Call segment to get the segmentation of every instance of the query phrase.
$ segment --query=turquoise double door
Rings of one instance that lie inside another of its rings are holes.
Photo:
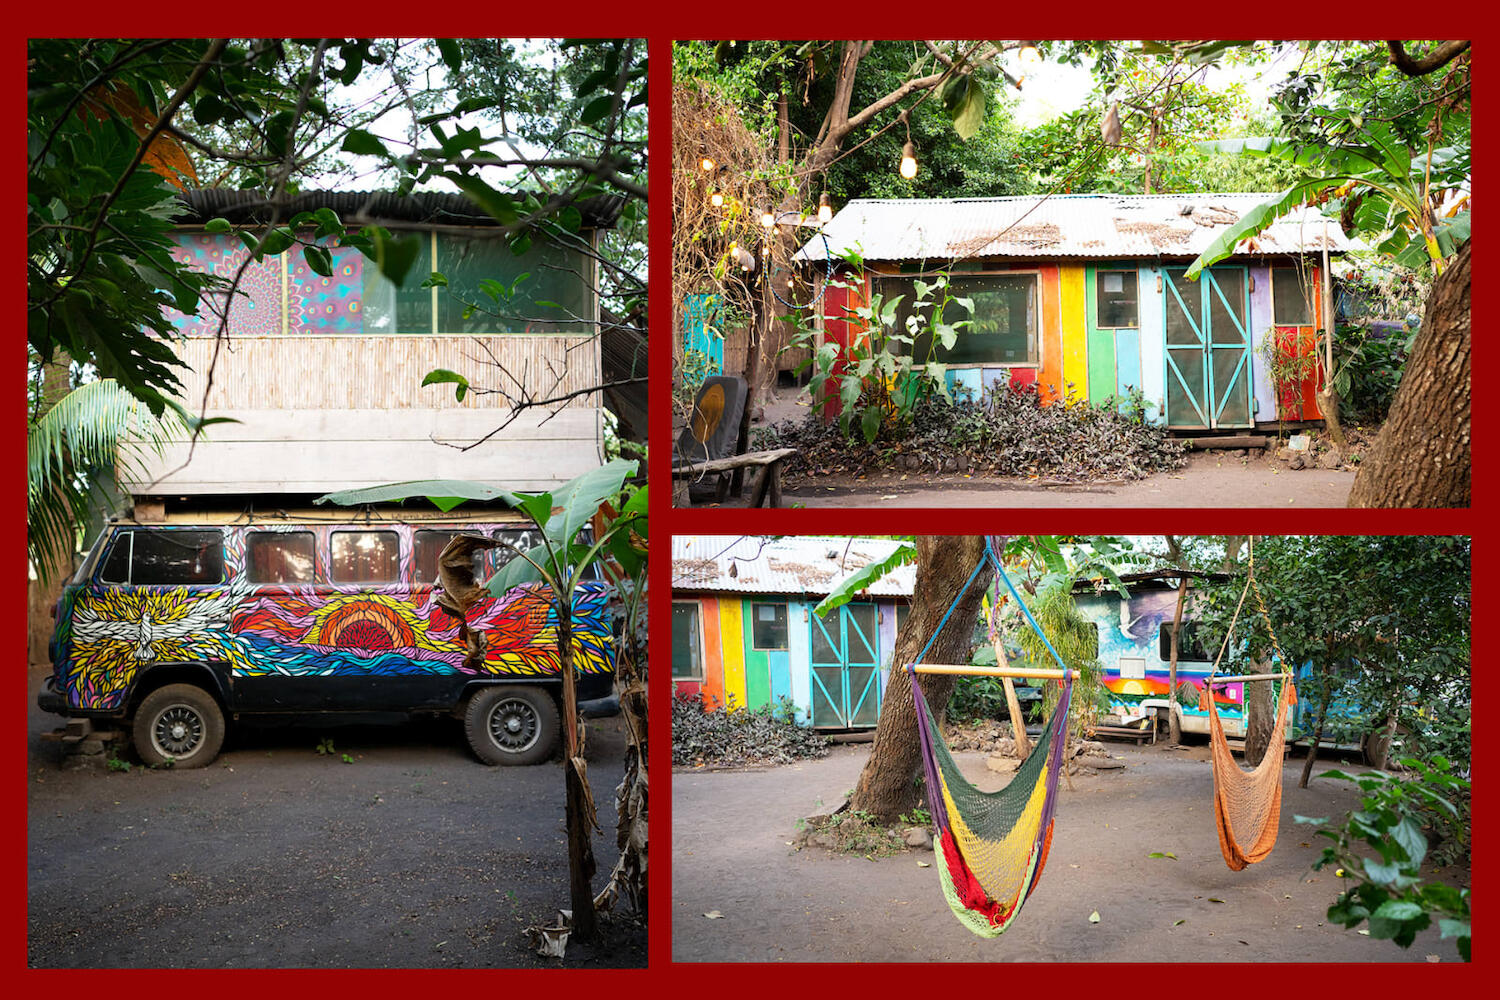
[[[881,696],[878,625],[879,615],[876,605],[850,602],[821,618],[811,614],[811,640],[810,645],[812,725],[816,728],[841,728],[873,727],[878,722]]]
[[[1185,268],[1164,268],[1165,354],[1166,358],[1165,391],[1167,426],[1175,428],[1243,428],[1253,426],[1251,351],[1248,275],[1246,268],[1229,266],[1203,270],[1197,281],[1187,281]]]

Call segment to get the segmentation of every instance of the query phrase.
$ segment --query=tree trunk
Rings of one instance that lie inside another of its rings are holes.
[[[1179,640],[1184,611],[1185,597],[1189,578],[1185,575],[1180,577],[1170,643],[1169,676],[1169,737],[1170,745],[1178,745],[1181,741],[1181,726],[1177,708],[1177,692],[1178,682],[1177,667],[1179,656]]]
[[[915,661],[984,553],[984,538],[969,536],[917,536],[918,569],[910,614],[898,638],[873,748],[851,798],[850,807],[872,813],[880,822],[892,821],[919,801],[916,780],[921,764],[914,705],[904,664]],[[963,596],[926,657],[934,663],[966,663],[972,644],[982,597],[993,570],[986,568]],[[952,675],[922,675],[920,682],[925,697],[936,715],[942,716],[955,682]]]
[[[1273,681],[1253,681],[1245,684],[1246,733],[1244,755],[1245,763],[1251,767],[1259,766],[1264,757],[1275,728],[1276,708],[1273,696]],[[1263,662],[1255,672],[1268,672],[1268,664]]]
[[[54,627],[51,612],[58,602],[72,566],[73,546],[68,545],[44,556],[50,567],[47,572],[39,572],[37,579],[29,580],[28,595],[28,663],[41,665],[49,662],[48,646]],[[51,364],[44,365],[42,371],[43,385],[35,418],[39,419],[71,391],[70,373],[71,359],[64,351],[57,351]]]
[[[1422,325],[1389,415],[1368,457],[1361,464],[1347,502],[1349,507],[1469,507],[1471,500],[1470,403],[1470,242],[1466,242],[1430,291]]]
[[[1308,784],[1317,755],[1326,716],[1332,695],[1332,684],[1323,693],[1314,725],[1311,732],[1310,742],[1303,770],[1298,784],[1298,788],[1306,788]]]

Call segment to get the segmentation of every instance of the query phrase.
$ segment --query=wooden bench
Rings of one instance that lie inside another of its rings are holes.
[[[759,470],[754,481],[749,506],[758,508],[764,501],[770,509],[781,505],[781,468],[784,461],[798,452],[794,448],[785,448],[765,451],[748,452],[740,455],[693,464],[674,467],[671,474],[674,480],[689,481],[705,475],[728,473],[738,469],[755,468]],[[674,488],[674,502],[680,498]]]
[[[1106,736],[1133,739],[1138,746],[1149,738],[1154,745],[1155,739],[1155,730],[1154,726],[1142,729],[1133,727],[1121,726],[1098,725],[1093,727],[1091,731],[1091,737]]]

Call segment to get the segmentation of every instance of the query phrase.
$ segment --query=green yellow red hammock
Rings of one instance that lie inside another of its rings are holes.
[[[986,541],[985,556],[954,600],[954,607],[988,560],[1061,669],[1057,671],[991,669],[926,665],[921,662],[949,616],[945,616],[915,664],[908,664],[929,805],[936,830],[935,856],[945,898],[958,919],[978,936],[993,937],[1005,932],[1040,879],[1050,845],[1072,688],[1072,675],[1012,585],[990,540]],[[984,793],[964,779],[943,740],[936,721],[919,687],[918,673],[957,672],[1007,676],[1054,677],[1062,681],[1062,694],[1039,740],[1007,786],[998,792]]]

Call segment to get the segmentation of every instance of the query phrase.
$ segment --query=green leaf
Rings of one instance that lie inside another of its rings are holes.
[[[422,237],[418,235],[395,237],[381,227],[366,227],[365,233],[369,236],[373,245],[373,259],[381,275],[397,286],[403,285],[422,248]]]
[[[1371,858],[1363,858],[1362,862],[1368,878],[1376,884],[1382,886],[1391,884],[1400,876],[1401,870],[1399,864],[1386,864]]]
[[[514,201],[510,196],[498,191],[477,176],[466,174],[448,174],[447,177],[482,210],[501,223],[507,225],[515,221],[518,217]]]
[[[233,227],[227,219],[221,218],[215,218],[210,220],[205,224],[204,228],[207,233],[221,234],[231,232]]]
[[[635,474],[639,466],[636,460],[617,459],[584,473],[548,494],[502,493],[503,500],[526,513],[542,529],[547,542],[555,548],[572,543],[605,501],[619,495],[627,478]],[[511,560],[487,585],[492,593],[502,593],[521,582],[536,578],[534,568],[520,560]],[[586,567],[578,566],[574,570],[580,572]]]
[[[898,567],[916,560],[916,547],[908,543],[897,547],[885,559],[871,563],[851,573],[835,584],[823,601],[816,606],[813,613],[821,617],[825,616],[831,611],[847,603],[860,592]]]
[[[459,43],[453,38],[437,38],[435,41],[442,59],[446,66],[452,71],[456,72],[460,70],[462,65],[462,58]]]
[[[383,141],[371,133],[362,129],[351,129],[346,135],[341,147],[342,151],[358,155],[371,155],[386,158],[390,155]]]
[[[331,276],[333,272],[332,260],[330,251],[323,247],[307,243],[303,248],[303,256],[310,269],[320,275],[327,277]]]
[[[424,387],[435,384],[455,384],[455,399],[459,402],[463,401],[470,388],[470,381],[462,374],[446,369],[436,369],[427,373],[420,384]]]
[[[462,480],[419,480],[328,493],[315,499],[316,504],[330,503],[341,506],[394,502],[418,497],[486,501],[501,499],[506,493],[501,488]]]
[[[1380,905],[1372,914],[1372,918],[1377,918],[1395,921],[1409,921],[1422,915],[1422,908],[1414,902],[1394,900],[1388,900]]]
[[[594,124],[604,118],[610,111],[613,106],[616,96],[613,92],[593,99],[584,108],[579,119],[580,123],[585,126]]]
[[[1177,860],[1175,853],[1169,852],[1152,852],[1148,854],[1148,858],[1157,859],[1166,859]]]

